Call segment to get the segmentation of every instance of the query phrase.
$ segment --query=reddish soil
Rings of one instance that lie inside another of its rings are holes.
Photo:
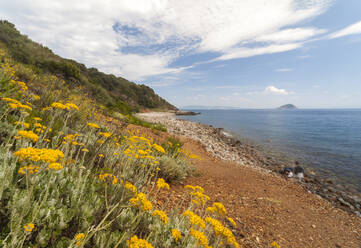
[[[185,148],[202,157],[202,160],[195,160],[194,165],[200,175],[188,178],[182,185],[171,185],[171,191],[176,191],[162,196],[171,200],[171,205],[177,206],[184,193],[183,185],[189,184],[202,186],[205,190],[205,194],[209,195],[212,201],[220,201],[226,206],[229,216],[236,220],[238,226],[234,232],[240,244],[244,247],[268,247],[271,242],[275,241],[282,247],[295,248],[318,247],[333,248],[331,247],[361,248],[361,218],[334,207],[327,201],[309,192],[301,186],[279,176],[264,172],[260,170],[247,167],[243,167],[215,159],[208,154],[200,143],[189,139],[180,138],[185,142]],[[167,134],[161,133],[155,138],[161,140],[166,138]],[[150,136],[150,132],[143,130]]]

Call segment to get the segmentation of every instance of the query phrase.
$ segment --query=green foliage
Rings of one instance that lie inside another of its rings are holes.
[[[174,181],[178,182],[185,179],[190,173],[191,171],[189,164],[182,160],[175,160],[174,158],[166,156],[164,156],[160,158],[158,167],[160,168],[159,175],[159,176],[163,178],[167,181],[170,182],[174,182]]]
[[[157,131],[167,132],[167,128],[160,124],[156,124],[145,121],[138,118],[132,115],[127,115],[128,120],[130,124],[132,124],[145,127],[150,128],[153,130],[159,130]]]
[[[0,46],[6,47],[12,59],[18,62],[29,66],[35,72],[39,74],[44,73],[51,73],[66,80],[70,87],[78,86],[80,85],[84,87],[84,91],[87,93],[99,103],[107,107],[112,110],[115,110],[124,114],[129,114],[143,108],[172,109],[177,109],[160,97],[150,88],[144,85],[139,85],[122,78],[100,72],[94,68],[86,68],[84,65],[72,60],[62,58],[54,54],[50,49],[32,41],[18,31],[15,26],[7,21],[0,21]],[[29,77],[24,77],[24,80],[29,80]]]

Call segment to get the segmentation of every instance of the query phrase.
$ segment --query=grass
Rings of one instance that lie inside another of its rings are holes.
[[[182,144],[176,139],[171,140],[166,144],[158,145],[149,137],[144,137],[139,133],[115,127],[109,124],[114,119],[107,114],[107,110],[85,95],[81,87],[70,90],[64,81],[50,74],[38,74],[32,70],[10,60],[4,51],[0,50],[1,67],[0,72],[0,200],[0,246],[13,248],[22,247],[200,247],[238,247],[233,234],[225,225],[226,213],[223,209],[218,209],[220,203],[207,208],[211,201],[200,186],[186,186],[187,194],[183,196],[187,206],[185,212],[174,206],[170,208],[163,206],[156,208],[153,204],[159,193],[169,190],[169,181],[185,179],[191,172],[189,161],[199,157],[183,149]],[[20,75],[30,81],[24,82],[19,79]],[[129,118],[137,124],[140,120]]]

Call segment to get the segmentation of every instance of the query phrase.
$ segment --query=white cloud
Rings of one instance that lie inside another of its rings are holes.
[[[226,60],[240,58],[244,58],[265,54],[269,54],[283,52],[293,50],[301,47],[303,45],[300,43],[291,43],[289,44],[285,44],[277,45],[277,44],[261,47],[253,48],[249,48],[243,47],[235,49],[232,49],[228,51],[223,55],[216,59],[219,60]]]
[[[286,72],[293,71],[293,69],[289,68],[278,68],[280,69],[275,69],[276,72]]]
[[[282,30],[278,32],[269,33],[261,36],[257,38],[257,41],[270,42],[270,41],[278,43],[283,43],[301,41],[305,40],[319,34],[326,32],[325,30],[312,28],[296,28],[292,29],[288,29]]]
[[[361,21],[358,22],[353,24],[345,28],[331,34],[329,36],[330,39],[338,38],[344,36],[356,34],[361,34]]]
[[[281,89],[277,88],[274,86],[269,86],[265,88],[264,92],[267,94],[272,94],[283,95],[287,95],[289,94],[285,89]]]
[[[301,47],[306,40],[325,31],[312,27],[302,27],[303,22],[321,14],[331,5],[331,0],[209,0],[205,1],[183,0],[110,0],[106,1],[90,0],[54,0],[45,2],[41,0],[0,0],[1,7],[0,16],[12,22],[23,32],[33,39],[49,47],[54,51],[62,56],[75,59],[89,66],[134,80],[142,80],[153,75],[181,73],[190,67],[171,67],[172,63],[182,56],[189,54],[203,52],[220,52],[220,60],[239,58],[288,51]]]

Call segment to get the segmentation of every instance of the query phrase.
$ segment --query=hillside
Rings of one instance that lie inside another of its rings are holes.
[[[170,109],[175,110],[176,108],[158,95],[149,87],[145,85],[138,85],[123,78],[108,74],[103,73],[94,68],[88,68],[84,65],[73,60],[63,58],[55,54],[48,48],[30,40],[27,36],[23,35],[16,29],[14,25],[7,21],[0,21],[0,47],[7,51],[13,60],[30,67],[34,71],[38,73],[49,73],[63,79],[68,83],[70,87],[78,86],[82,86],[84,91],[92,98],[109,109],[118,111],[124,113],[136,112],[143,109],[161,109],[166,110]],[[27,82],[28,78],[19,78]]]
[[[158,130],[145,128],[149,134],[140,131],[139,127],[127,123],[123,119],[133,120],[131,114],[124,118],[113,118],[118,116],[116,111],[111,111],[82,93],[83,87],[76,86],[69,87],[73,82],[68,83],[59,77],[42,72],[34,73],[37,67],[15,62],[8,54],[9,50],[0,48],[0,247],[8,248],[19,247],[85,247],[171,248],[196,247],[202,242],[203,247],[217,247],[222,242],[229,247],[240,247],[230,229],[235,222],[227,214],[223,204],[210,199],[199,185],[188,185],[184,187],[183,203],[184,209],[176,205],[159,204],[157,198],[170,189],[170,185],[182,181],[194,172],[192,162],[201,158],[197,155],[184,149],[183,143],[178,139]],[[216,228],[220,228],[224,231],[220,235]]]

